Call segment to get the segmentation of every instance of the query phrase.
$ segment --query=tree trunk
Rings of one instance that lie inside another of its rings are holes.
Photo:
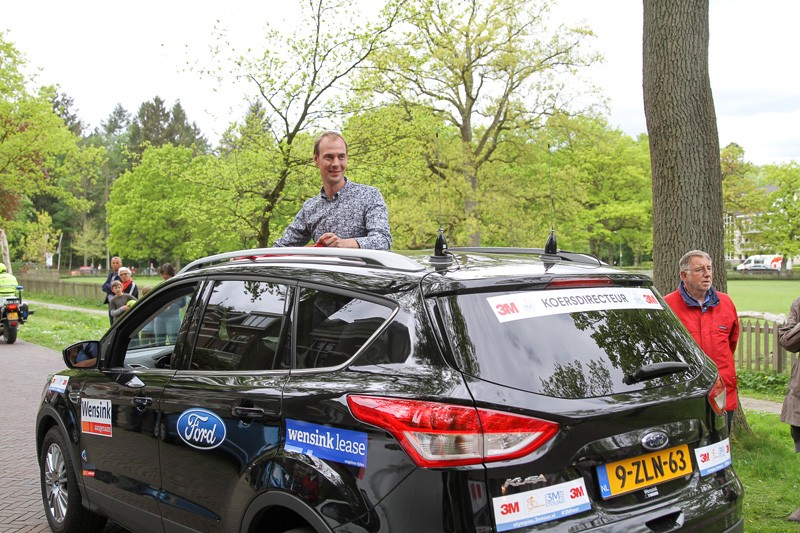
[[[708,69],[709,15],[709,0],[644,0],[643,65],[644,105],[650,144],[652,166],[654,231],[653,250],[655,287],[664,294],[675,289],[679,278],[678,260],[686,251],[698,249],[708,252],[713,259],[715,287],[724,293],[727,288],[724,255],[724,232],[722,210],[722,185],[719,144],[715,113]]]
[[[13,274],[11,266],[10,257],[7,239],[4,229],[0,228],[0,258],[6,266],[8,273]]]

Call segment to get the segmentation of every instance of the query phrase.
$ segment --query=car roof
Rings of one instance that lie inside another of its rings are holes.
[[[452,248],[444,255],[432,255],[430,250],[400,253],[387,251],[312,247],[266,248],[234,251],[211,256],[191,262],[179,272],[179,278],[189,273],[214,272],[248,272],[270,274],[280,271],[302,270],[344,272],[362,279],[404,280],[411,283],[425,282],[427,294],[498,285],[545,283],[555,277],[594,276],[609,277],[639,284],[651,284],[650,279],[645,275],[627,273],[610,267],[591,255],[560,251],[546,255],[543,250],[523,248]]]

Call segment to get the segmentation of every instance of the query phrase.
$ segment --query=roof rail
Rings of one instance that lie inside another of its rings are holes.
[[[407,272],[425,271],[425,267],[412,259],[399,254],[387,251],[359,249],[312,247],[308,247],[289,247],[249,249],[222,253],[195,260],[181,269],[179,273],[183,273],[216,263],[238,259],[250,259],[262,262],[293,262],[302,261],[306,258],[311,257],[345,261],[356,266],[365,266],[390,269]]]
[[[587,264],[592,264],[600,266],[608,266],[598,258],[590,254],[559,250],[554,254],[547,253],[544,249],[540,248],[504,247],[451,247],[447,249],[451,252],[476,253],[513,254],[518,255],[532,254],[540,256],[541,260],[552,261],[556,261],[561,260]]]

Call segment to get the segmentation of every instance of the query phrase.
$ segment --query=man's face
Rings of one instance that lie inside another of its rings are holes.
[[[681,276],[684,283],[688,290],[698,294],[707,292],[712,284],[712,266],[710,260],[700,256],[694,256],[690,258],[689,271],[682,271]]]
[[[347,150],[344,141],[337,137],[326,137],[321,140],[318,149],[319,153],[314,156],[314,163],[319,169],[324,184],[326,184],[335,188],[343,182],[347,164]]]
[[[122,263],[120,259],[115,257],[111,259],[111,269],[115,272],[117,272],[122,265]]]

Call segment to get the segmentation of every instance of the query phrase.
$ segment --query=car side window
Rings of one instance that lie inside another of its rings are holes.
[[[196,284],[186,284],[145,302],[135,304],[128,313],[133,314],[128,321],[130,325],[125,326],[125,338],[127,345],[125,353],[124,366],[131,368],[169,368],[185,316],[189,308],[196,289]]]
[[[307,288],[300,288],[297,316],[296,368],[320,368],[337,366],[349,360],[361,347],[386,321],[392,315],[393,309],[387,306],[347,295]]]
[[[284,323],[288,289],[285,285],[251,280],[216,281],[197,333],[197,338],[191,361],[191,369],[214,371],[269,370],[279,367],[278,363],[288,348],[288,329]]]

